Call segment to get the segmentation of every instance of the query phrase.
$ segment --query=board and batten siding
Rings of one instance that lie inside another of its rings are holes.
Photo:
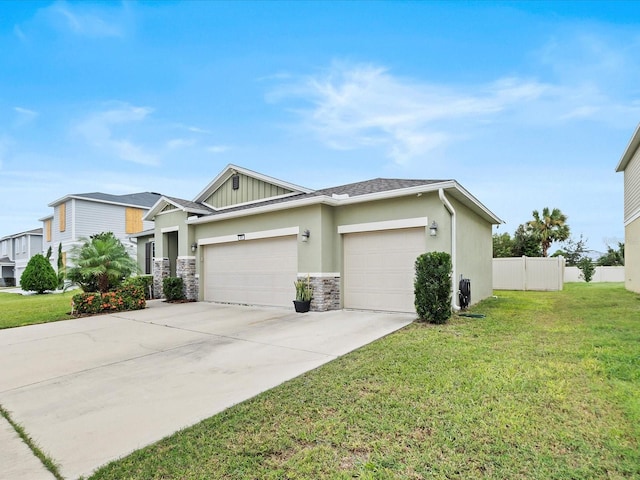
[[[640,217],[640,148],[635,153],[633,157],[627,165],[624,171],[624,219],[625,223],[629,222],[639,217]]]
[[[279,196],[291,193],[291,190],[257,179],[238,173],[239,179],[238,189],[233,190],[233,177],[231,177],[225,182],[209,197],[205,201],[205,203],[215,208],[222,208],[238,204],[260,200]]]

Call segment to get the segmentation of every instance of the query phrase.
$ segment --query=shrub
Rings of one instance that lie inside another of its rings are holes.
[[[153,275],[137,275],[139,276],[130,277],[123,282],[123,285],[132,285],[137,286],[141,288],[145,294],[146,299],[151,299],[151,290],[153,283]]]
[[[164,295],[167,301],[181,300],[185,298],[184,291],[184,286],[183,279],[179,277],[168,277],[163,279],[163,289]]]
[[[581,272],[581,276],[588,284],[592,279],[595,272],[595,267],[593,263],[590,258],[584,257],[577,264],[577,266]]]
[[[20,285],[23,290],[32,291],[36,291],[39,295],[48,290],[54,290],[57,286],[57,276],[49,261],[41,254],[35,254],[29,261],[25,270],[21,276]]]
[[[146,307],[146,302],[143,289],[134,285],[126,285],[113,291],[104,293],[96,292],[90,292],[78,293],[72,297],[73,309],[74,313],[79,314],[93,314],[142,309]]]
[[[431,323],[444,324],[451,316],[451,281],[452,267],[450,254],[444,252],[430,252],[419,256],[415,263],[416,274],[414,284],[415,303],[416,311],[420,319]]]

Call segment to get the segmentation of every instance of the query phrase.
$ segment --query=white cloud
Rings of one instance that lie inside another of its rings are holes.
[[[122,4],[124,8],[99,8],[96,4],[86,3],[75,4],[71,5],[65,1],[59,1],[41,11],[54,25],[72,32],[77,35],[91,37],[123,37],[125,34],[125,22],[127,13],[126,2]]]
[[[16,126],[22,126],[30,122],[39,116],[38,112],[25,108],[16,106],[12,109],[17,113],[17,119],[15,123]]]
[[[345,150],[370,147],[383,148],[395,163],[401,164],[444,145],[459,137],[463,126],[460,122],[485,119],[521,103],[536,100],[548,91],[549,87],[541,83],[514,78],[507,78],[479,88],[456,88],[414,81],[391,75],[384,67],[371,65],[334,65],[327,73],[305,79],[297,83],[282,86],[269,93],[267,99],[271,101],[281,101],[293,98],[302,99],[304,106],[295,110],[302,118],[303,124],[330,148]],[[457,122],[453,128],[450,122]]]
[[[149,152],[143,147],[126,138],[122,138],[118,127],[126,124],[128,133],[132,130],[131,124],[138,124],[144,121],[153,110],[147,107],[138,107],[123,103],[106,110],[97,112],[90,115],[82,122],[75,127],[75,131],[81,135],[91,145],[114,155],[122,160],[145,165],[159,165],[159,157]]]
[[[215,146],[210,146],[206,148],[207,151],[211,153],[218,154],[223,153],[231,149],[231,147],[230,146],[222,145],[213,145]]]
[[[189,139],[178,138],[167,141],[166,145],[168,149],[176,149],[188,147],[195,145],[196,141],[193,139]]]

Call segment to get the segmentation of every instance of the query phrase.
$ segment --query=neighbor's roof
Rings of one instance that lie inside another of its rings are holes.
[[[15,265],[15,262],[9,258],[5,256],[0,258],[0,265],[6,265],[4,266],[11,265]]]
[[[15,238],[20,237],[26,235],[42,235],[43,233],[43,229],[41,228],[37,228],[31,230],[18,233],[5,236],[5,237],[0,238],[0,240],[3,240],[11,238]]]
[[[629,142],[616,168],[616,172],[620,172],[625,170],[627,166],[640,146],[640,124],[639,124]]]
[[[151,208],[161,197],[160,193],[150,192],[142,192],[130,194],[119,195],[115,195],[98,192],[90,192],[92,193],[70,194],[65,196],[50,203],[48,206],[52,207],[73,198],[92,201],[96,202],[143,208]]]

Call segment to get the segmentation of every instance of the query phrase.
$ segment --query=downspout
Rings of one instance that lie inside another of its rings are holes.
[[[444,191],[441,187],[438,191],[440,200],[451,215],[451,249],[452,271],[452,283],[451,287],[452,291],[452,298],[451,305],[454,311],[459,312],[460,308],[458,304],[456,282],[457,277],[456,264],[456,214],[455,210],[444,194]]]

